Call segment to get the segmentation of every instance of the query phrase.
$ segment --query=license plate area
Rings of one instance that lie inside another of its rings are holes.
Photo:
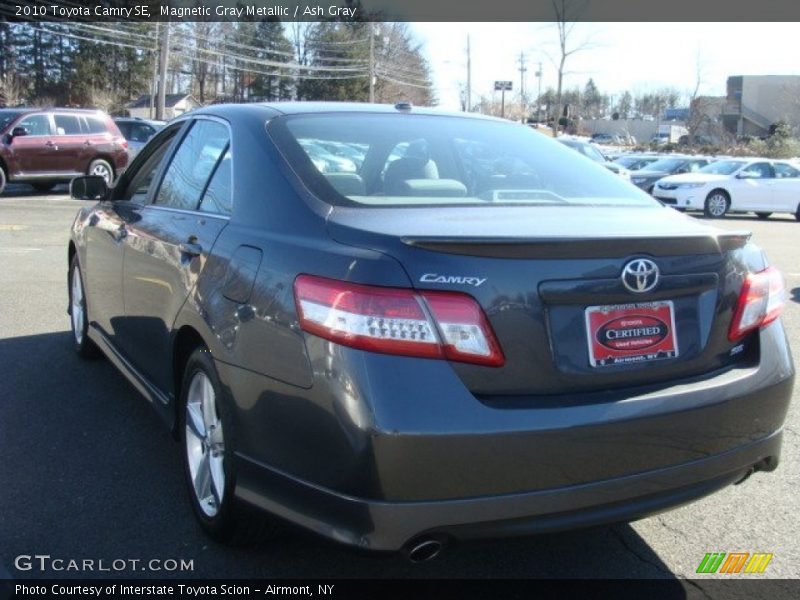
[[[675,326],[673,301],[661,301],[656,302],[615,305],[592,306],[585,308],[585,318],[590,365],[595,368],[618,365],[634,364],[678,357],[678,347]]]

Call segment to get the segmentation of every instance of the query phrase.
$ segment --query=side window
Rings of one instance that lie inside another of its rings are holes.
[[[797,169],[787,164],[783,163],[774,163],[773,165],[775,172],[775,176],[778,178],[795,178],[800,177],[800,171]]]
[[[81,130],[79,120],[76,115],[66,115],[56,114],[54,117],[57,135],[77,135],[81,134]]]
[[[229,142],[229,134],[226,126],[214,121],[197,120],[182,141],[169,166],[154,202],[155,205],[187,210],[196,210],[201,200],[201,196],[213,170]]]
[[[131,139],[130,133],[131,129],[131,124],[128,122],[117,122],[116,124],[118,128],[122,134],[127,140]]]
[[[200,205],[199,209],[204,212],[217,213],[227,215],[232,214],[232,160],[230,148],[228,148],[216,169],[206,190]]]
[[[688,168],[688,172],[695,172],[699,170],[701,168],[706,165],[706,161],[693,161],[689,163]]]
[[[773,176],[771,167],[769,163],[756,163],[749,166],[742,174],[749,178],[770,178]]]
[[[180,130],[182,126],[178,125],[165,132],[165,137],[160,141],[155,149],[145,159],[143,155],[137,156],[137,163],[140,158],[144,158],[144,162],[138,168],[134,162],[135,173],[126,173],[126,177],[130,176],[129,182],[123,192],[117,199],[126,200],[139,204],[145,204],[156,174],[172,146],[175,136]]]
[[[101,119],[97,117],[87,117],[88,132],[92,134],[101,134],[107,132],[107,128],[105,122]]]
[[[144,143],[148,141],[155,132],[151,127],[145,124],[137,123],[131,124],[128,140]]]
[[[42,136],[51,135],[51,128],[49,116],[45,114],[40,114],[36,115],[31,115],[18,122],[15,127],[21,127],[25,128],[30,136]]]

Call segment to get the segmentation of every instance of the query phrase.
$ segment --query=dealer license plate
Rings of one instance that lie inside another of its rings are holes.
[[[592,367],[601,367],[615,365],[632,364],[678,357],[678,347],[675,326],[673,301],[660,301],[658,302],[600,306],[590,306],[585,309],[585,315],[590,363]]]

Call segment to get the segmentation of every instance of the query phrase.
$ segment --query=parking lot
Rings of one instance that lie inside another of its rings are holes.
[[[694,572],[706,552],[767,552],[775,555],[762,577],[787,578],[800,577],[800,409],[797,388],[786,426],[781,467],[772,474],[757,474],[745,483],[673,511],[634,523],[532,538],[461,544],[431,562],[413,566],[399,555],[381,556],[357,553],[300,532],[288,531],[278,540],[257,548],[233,549],[211,543],[196,527],[184,489],[178,448],[152,409],[107,361],[83,362],[73,353],[67,315],[66,254],[69,226],[81,203],[68,198],[63,186],[44,196],[11,185],[0,199],[0,405],[4,409],[0,422],[0,499],[0,577],[55,576],[76,574],[17,570],[13,563],[18,555],[44,554],[65,559],[175,559],[194,560],[191,573],[122,571],[131,576],[256,577],[287,577],[606,578],[703,578]],[[748,229],[785,276],[787,299],[784,321],[797,357],[800,353],[800,261],[797,256],[800,225],[790,214],[765,220],[736,215],[716,222],[725,229]]]

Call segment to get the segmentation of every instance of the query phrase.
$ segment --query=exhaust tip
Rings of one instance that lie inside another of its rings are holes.
[[[406,554],[409,560],[413,563],[420,563],[429,561],[437,557],[442,551],[445,545],[442,540],[433,538],[420,539],[409,544],[406,550]]]

